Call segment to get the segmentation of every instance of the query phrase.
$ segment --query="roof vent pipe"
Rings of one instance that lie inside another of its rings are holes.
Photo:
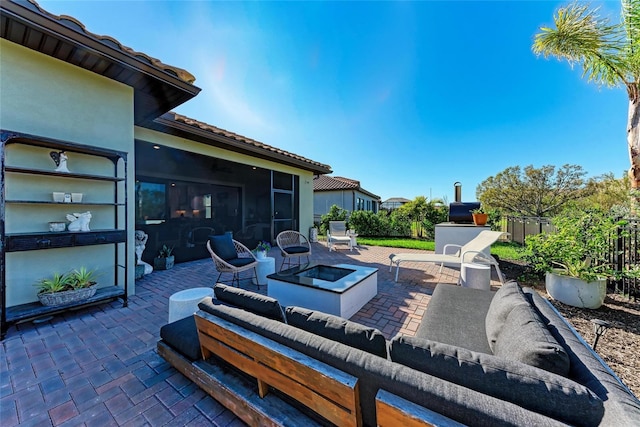
[[[459,182],[455,182],[454,184],[455,202],[458,203],[462,202],[461,193],[461,183]]]

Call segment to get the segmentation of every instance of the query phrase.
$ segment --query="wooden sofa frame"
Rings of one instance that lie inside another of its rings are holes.
[[[298,408],[279,394],[284,394],[307,407],[335,425],[362,427],[359,398],[358,379],[344,372],[246,329],[203,311],[197,311],[195,318],[203,360],[193,362],[161,340],[157,345],[158,352],[167,362],[246,423],[251,426],[319,426],[324,425],[302,408]],[[381,389],[376,396],[377,425],[381,427],[394,427],[398,425],[409,427],[456,427],[462,425],[442,415]],[[230,369],[217,362],[217,358],[223,360],[238,370]],[[237,370],[253,377],[250,382],[246,376],[240,375]],[[276,389],[279,393],[270,393],[270,387]]]
[[[269,391],[271,387],[299,402],[335,425],[357,427],[362,425],[359,400],[358,379],[337,369],[246,329],[200,310],[195,316],[203,360],[192,362],[163,342],[158,343],[158,353],[179,371],[219,402],[230,410],[247,424],[264,426],[317,425],[317,422]],[[235,372],[206,361],[214,355],[257,380],[252,386]]]

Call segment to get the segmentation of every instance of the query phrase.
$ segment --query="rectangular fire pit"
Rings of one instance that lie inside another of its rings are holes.
[[[372,268],[346,264],[331,265],[313,264],[307,264],[267,276],[268,282],[268,295],[277,299],[282,306],[298,306],[321,311],[342,317],[349,318],[359,311],[365,304],[377,294],[377,268]]]

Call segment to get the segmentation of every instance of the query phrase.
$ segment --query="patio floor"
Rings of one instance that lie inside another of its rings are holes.
[[[136,295],[130,297],[127,309],[118,301],[68,312],[41,323],[27,322],[10,328],[0,349],[0,424],[4,427],[19,426],[165,426],[244,426],[240,420],[167,364],[155,351],[160,327],[167,323],[169,296],[178,291],[194,287],[211,286],[218,274],[210,258],[176,265],[173,269],[155,272],[136,282]],[[389,339],[397,334],[414,335],[437,282],[456,284],[459,274],[457,269],[444,268],[441,275],[437,265],[425,263],[403,264],[397,284],[393,280],[393,274],[389,272],[389,254],[400,251],[390,248],[361,246],[351,252],[345,249],[329,252],[323,243],[314,243],[312,261],[361,264],[378,268],[378,294],[350,319],[379,329]],[[241,288],[258,290],[248,278],[249,272],[242,275]],[[276,269],[280,266],[281,259],[277,250],[272,249],[269,255],[276,258]],[[492,286],[500,285],[492,268]],[[265,293],[267,288],[263,286],[258,291]]]

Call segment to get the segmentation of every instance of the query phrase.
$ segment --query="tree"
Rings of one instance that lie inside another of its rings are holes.
[[[629,199],[628,195],[630,190],[629,179],[626,174],[620,178],[616,178],[613,173],[608,173],[601,176],[591,179],[587,184],[589,196],[577,202],[585,209],[591,207],[598,207],[605,210],[609,210],[613,208],[629,210]]]
[[[590,9],[590,6],[576,2],[558,9],[554,17],[555,28],[541,27],[540,32],[536,34],[532,48],[535,54],[546,57],[553,56],[559,59],[566,59],[572,66],[575,62],[582,64],[583,74],[591,82],[610,87],[625,86],[628,97],[627,143],[631,167],[628,173],[636,204],[640,200],[640,155],[640,0],[622,0],[621,20],[620,24],[610,24],[608,19],[601,18],[598,14],[598,9]]]
[[[477,187],[476,194],[478,199],[486,209],[499,209],[507,213],[513,213],[525,216],[548,216],[556,214],[569,201],[585,196],[586,190],[586,185],[583,178],[586,173],[580,166],[566,164],[556,171],[555,166],[547,165],[537,169],[530,165],[521,170],[520,166],[509,167],[495,176],[487,178]]]

